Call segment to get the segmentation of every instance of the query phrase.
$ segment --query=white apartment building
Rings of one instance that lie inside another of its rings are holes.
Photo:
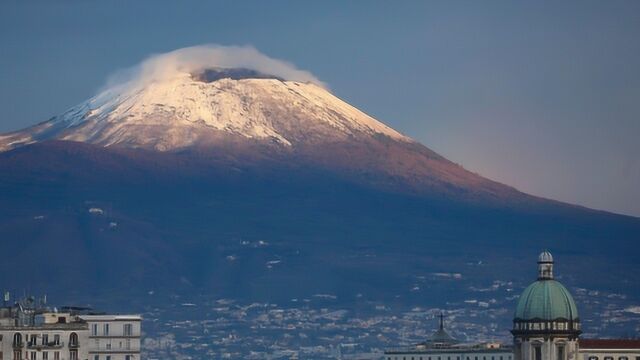
[[[12,317],[9,310],[5,308],[0,309],[0,315],[5,315],[0,318],[0,360],[79,360],[88,359],[88,328],[86,323],[80,322],[67,313],[48,313],[27,315],[27,320],[31,317],[30,321],[25,322],[21,319]]]
[[[61,312],[46,305],[46,298],[40,299],[29,297],[10,303],[8,293],[4,293],[4,304],[0,306],[0,360],[140,360],[141,342],[141,315],[96,315],[87,313],[91,309],[75,307],[63,307]]]
[[[137,315],[80,315],[79,317],[88,324],[88,352],[89,360],[136,360],[140,359],[141,344],[141,316]]]

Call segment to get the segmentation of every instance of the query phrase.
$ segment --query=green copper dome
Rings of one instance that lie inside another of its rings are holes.
[[[578,313],[576,305],[570,293],[562,284],[555,280],[551,279],[540,279],[527,287],[521,295],[517,305],[514,318],[517,320],[553,320],[562,319],[571,321],[578,320]]]

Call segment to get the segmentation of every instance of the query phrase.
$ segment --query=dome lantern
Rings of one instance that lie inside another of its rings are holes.
[[[539,255],[538,260],[538,280],[546,280],[553,279],[553,266],[554,262],[551,253],[545,250]]]

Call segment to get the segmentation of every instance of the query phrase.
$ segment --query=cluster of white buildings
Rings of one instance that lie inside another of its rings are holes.
[[[538,256],[538,278],[523,291],[515,310],[513,322],[513,345],[504,347],[498,344],[460,344],[445,332],[441,316],[440,328],[430,339],[423,343],[399,349],[390,349],[384,352],[384,360],[640,360],[640,339],[580,339],[581,325],[576,304],[571,294],[561,283],[554,279],[554,260],[549,252],[545,251]]]
[[[72,308],[52,309],[44,306],[42,302],[32,298],[27,298],[7,307],[7,298],[5,295],[5,305],[0,308],[0,360],[129,360],[140,359],[141,315],[116,315],[92,314],[86,309]]]

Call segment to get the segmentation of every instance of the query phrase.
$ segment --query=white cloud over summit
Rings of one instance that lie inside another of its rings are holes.
[[[254,70],[264,74],[272,75],[285,80],[304,82],[310,82],[326,88],[326,85],[311,73],[297,68],[291,63],[266,56],[251,46],[224,46],[212,44],[207,44],[178,49],[170,52],[152,55],[134,67],[118,71],[110,76],[105,87],[110,88],[122,86],[143,86],[153,82],[167,80],[184,73],[194,73],[212,68],[242,68]]]

